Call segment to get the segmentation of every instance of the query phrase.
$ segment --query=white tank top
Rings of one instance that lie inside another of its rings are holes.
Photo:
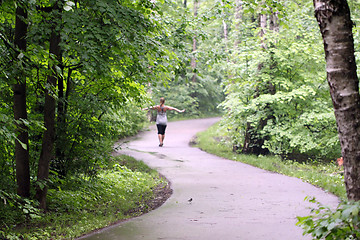
[[[157,113],[156,124],[163,125],[167,125],[167,120],[166,111],[164,111],[164,107],[161,107],[161,111],[158,111]]]

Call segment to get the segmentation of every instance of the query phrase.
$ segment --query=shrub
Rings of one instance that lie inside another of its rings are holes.
[[[301,217],[297,217],[298,221],[297,225],[302,227],[304,230],[304,235],[309,234],[315,239],[324,239],[328,240],[333,239],[342,239],[346,240],[355,239],[360,239],[360,231],[359,227],[360,223],[359,218],[360,202],[344,202],[340,203],[336,209],[334,210],[326,206],[322,205],[313,198],[309,199],[306,199],[310,202],[317,204],[317,208],[313,208],[309,216]]]

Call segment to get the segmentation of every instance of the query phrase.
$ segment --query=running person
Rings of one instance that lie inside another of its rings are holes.
[[[165,103],[165,100],[162,96],[160,99],[160,105],[158,105],[148,108],[142,109],[145,110],[149,109],[153,110],[157,110],[156,127],[157,125],[159,143],[159,147],[162,147],[163,145],[164,140],[165,136],[165,132],[167,125],[167,120],[166,111],[170,110],[174,110],[178,112],[184,112],[185,110],[186,109],[180,110],[179,109],[169,106],[167,106],[163,103]]]

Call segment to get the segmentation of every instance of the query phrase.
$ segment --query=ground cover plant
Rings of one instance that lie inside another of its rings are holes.
[[[313,203],[317,203],[317,207],[312,209],[310,216],[298,217],[298,221],[297,225],[302,227],[304,230],[304,234],[311,234],[314,239],[323,239],[330,240],[345,239],[343,240],[359,239],[360,237],[359,224],[360,226],[359,218],[360,202],[349,201],[345,201],[339,204],[335,211],[329,207],[325,206],[318,202],[313,198],[306,199]]]
[[[18,217],[14,211],[12,216],[8,215],[14,203],[6,196],[0,194],[1,200],[9,203],[5,205],[5,209],[0,209],[1,222],[0,239],[71,239],[100,228],[107,226],[111,224],[146,212],[153,208],[149,202],[153,197],[153,190],[159,188],[166,189],[167,183],[156,171],[151,169],[145,164],[127,156],[122,155],[114,158],[107,166],[100,170],[98,175],[92,179],[88,177],[59,179],[53,178],[49,191],[49,198],[48,209],[46,213],[40,213],[30,201],[22,211],[29,213],[23,218]]]

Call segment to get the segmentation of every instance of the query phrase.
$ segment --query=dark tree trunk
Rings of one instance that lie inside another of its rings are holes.
[[[356,71],[357,70],[354,53],[354,46],[352,30],[353,24],[351,20],[349,7],[346,0],[314,0],[315,15],[319,24],[320,30],[323,38],[326,62],[327,77],[330,89],[330,92],[334,108],[340,142],[342,150],[342,156],[344,160],[344,176],[348,199],[357,201],[360,200],[360,108],[359,83]]]
[[[244,138],[244,144],[241,152],[244,154],[264,155],[269,154],[269,152],[266,148],[262,148],[265,141],[265,139],[258,135],[258,132],[263,129],[266,125],[268,119],[264,120],[261,120],[257,127],[253,127],[250,123],[247,123],[246,130]]]
[[[54,155],[55,129],[55,116],[56,102],[53,96],[55,94],[53,91],[56,87],[58,81],[62,81],[58,75],[54,64],[49,64],[49,68],[51,69],[51,74],[47,78],[47,82],[48,86],[45,93],[44,116],[44,125],[46,129],[44,132],[42,143],[42,148],[39,161],[38,170],[38,181],[47,182],[49,175],[49,171],[50,163]],[[60,46],[60,33],[56,31],[55,24],[60,21],[60,19],[54,20],[52,31],[50,39],[50,47],[49,51],[50,55],[56,56],[57,64],[59,66],[61,66],[61,59],[62,61]],[[46,210],[46,204],[47,186],[43,187],[44,188],[38,187],[37,189],[36,196],[40,203],[40,208]],[[59,10],[59,7],[55,6],[53,10]]]
[[[247,123],[244,138],[244,142],[243,146],[242,153],[249,154],[256,154],[256,155],[269,153],[268,149],[263,148],[266,138],[265,138],[259,134],[264,128],[267,124],[269,120],[274,118],[270,105],[264,108],[268,111],[266,116],[260,120],[257,126],[252,126],[251,123]],[[276,11],[269,16],[264,14],[260,14],[259,19],[261,43],[261,48],[265,50],[270,48],[266,44],[265,35],[268,29],[274,32],[279,32],[279,24],[277,15]],[[270,81],[266,82],[267,89],[263,90],[256,89],[254,98],[259,97],[262,93],[274,95],[276,91],[275,85]],[[273,52],[270,52],[270,69],[275,69],[277,63],[274,61]],[[258,67],[259,73],[263,68],[265,63],[260,63]],[[275,44],[271,44],[270,49],[275,48]],[[269,27],[267,22],[269,19]]]
[[[66,134],[67,130],[66,125],[66,97],[64,91],[64,79],[60,78],[58,78],[57,89],[58,87],[57,117],[57,121],[55,144],[55,150],[56,162],[55,166],[56,170],[60,175],[61,176],[66,176],[66,164],[64,150],[62,144],[61,146],[61,142],[66,141]],[[69,68],[68,75],[68,81],[70,81],[72,72],[71,68]],[[60,59],[62,54],[60,51],[58,59],[59,57]],[[62,67],[61,65],[61,70],[63,71],[63,65]]]
[[[253,126],[249,121],[246,125],[246,128],[244,136],[244,141],[241,152],[245,154],[256,154],[254,155],[265,154],[269,152],[265,149],[263,147],[265,140],[259,133],[266,125],[267,119],[263,120],[260,120],[257,126]],[[261,48],[266,49],[265,39],[265,35],[267,26],[267,15],[263,14],[259,14],[259,22],[260,30],[259,35],[261,38]],[[259,97],[260,93],[260,89],[256,89],[254,98]],[[259,73],[263,68],[265,63],[260,63],[258,67]]]
[[[29,159],[28,131],[27,127],[20,120],[27,120],[26,93],[26,78],[24,74],[17,79],[17,83],[13,85],[14,99],[14,117],[17,122],[16,127],[17,136],[18,140],[15,140],[15,155],[16,169],[17,191],[18,195],[25,197],[30,197],[30,182]],[[26,10],[22,6],[18,6],[16,10],[15,37],[14,43],[17,48],[21,51],[25,52],[27,47],[27,42],[26,38],[27,32],[27,23],[23,21],[27,19],[27,14]]]
[[[63,79],[58,79],[58,100],[59,98],[58,105],[58,109],[57,107],[58,115],[58,122],[60,123],[64,123],[65,121],[65,104],[64,87],[64,83]],[[60,54],[61,56],[61,53]]]

